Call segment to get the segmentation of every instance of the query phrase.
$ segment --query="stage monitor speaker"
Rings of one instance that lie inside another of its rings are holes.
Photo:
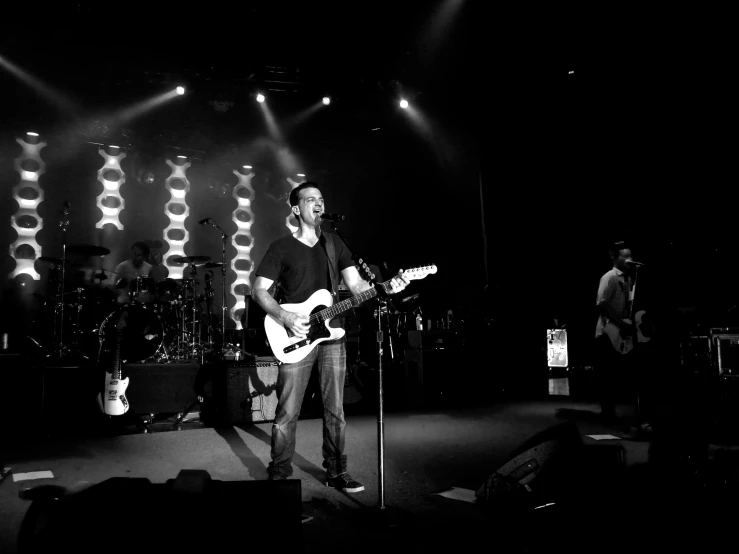
[[[227,552],[232,551],[265,552],[274,550],[276,545],[288,552],[303,552],[301,517],[302,510],[301,481],[296,479],[277,481],[214,481],[205,470],[182,470],[177,477],[162,484],[153,484],[146,478],[114,477],[81,491],[59,497],[35,495],[22,523],[18,539],[19,552],[42,552],[65,551],[79,553],[97,553],[101,551],[111,554],[134,552]]]
[[[278,365],[273,363],[264,363],[248,361],[227,361],[216,364],[212,364],[209,368],[211,383],[211,396],[203,415],[206,420],[225,425],[256,422],[270,422],[274,420],[277,403],[276,386],[278,374]]]

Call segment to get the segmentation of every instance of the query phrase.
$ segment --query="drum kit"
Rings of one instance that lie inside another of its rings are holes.
[[[213,315],[213,268],[220,268],[222,264],[210,262],[210,256],[180,256],[170,261],[189,265],[185,279],[165,278],[157,282],[151,276],[138,276],[128,281],[113,271],[100,269],[65,259],[44,256],[38,259],[49,264],[47,294],[34,294],[43,306],[34,324],[31,339],[51,357],[71,357],[96,361],[104,345],[115,338],[116,324],[122,311],[127,310],[128,317],[121,341],[121,361],[126,363],[202,361],[207,356],[220,353],[220,319]],[[65,252],[87,257],[104,256],[111,252],[106,248],[90,245],[70,245]],[[198,273],[201,268],[205,270],[202,288]]]

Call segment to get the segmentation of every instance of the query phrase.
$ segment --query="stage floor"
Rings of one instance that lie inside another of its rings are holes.
[[[305,552],[346,551],[437,552],[446,544],[462,548],[480,545],[524,544],[501,528],[476,504],[442,497],[437,494],[453,487],[477,491],[487,476],[507,462],[515,448],[537,433],[564,421],[573,421],[586,444],[620,443],[625,447],[627,467],[646,464],[650,441],[628,435],[628,428],[608,428],[600,423],[596,404],[574,401],[563,396],[534,401],[509,401],[475,408],[386,414],[385,425],[385,504],[413,514],[413,526],[375,530],[366,514],[379,504],[377,420],[373,415],[348,415],[346,449],[351,475],[363,483],[367,490],[350,496],[324,486],[321,462],[321,419],[304,419],[299,422],[293,476],[302,482],[303,513],[314,519],[302,525]],[[172,432],[134,433],[103,437],[58,436],[54,438],[31,437],[5,450],[5,465],[13,471],[0,485],[0,553],[17,553],[17,533],[31,501],[18,497],[23,489],[47,483],[78,490],[113,477],[138,477],[158,484],[175,478],[181,469],[205,469],[213,479],[225,481],[265,480],[269,458],[271,423],[263,423],[220,428],[197,427]],[[12,474],[50,470],[54,478],[14,482]],[[624,438],[596,441],[587,435],[610,434]],[[607,527],[606,533],[620,535],[624,527]],[[184,532],[192,522],[183,519],[182,527],[169,532]],[[620,406],[621,415],[630,416],[629,408]],[[563,536],[577,532],[574,528],[561,530]]]

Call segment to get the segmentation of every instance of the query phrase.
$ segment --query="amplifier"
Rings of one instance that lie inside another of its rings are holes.
[[[464,342],[462,335],[458,330],[452,330],[439,329],[435,330],[424,330],[426,331],[412,330],[408,331],[408,348],[415,349],[443,349],[451,347],[462,347]]]
[[[715,352],[713,361],[718,370],[718,374],[722,377],[739,377],[739,329],[726,328],[722,329],[711,329],[711,347]]]
[[[278,364],[269,362],[253,362],[249,365],[241,361],[226,361],[212,366],[210,374],[212,381],[212,397],[208,403],[209,409],[204,408],[203,418],[212,419],[213,423],[226,425],[255,422],[270,422],[274,420],[277,403],[276,387],[278,372]]]

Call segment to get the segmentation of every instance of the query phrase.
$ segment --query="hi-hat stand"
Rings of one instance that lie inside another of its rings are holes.
[[[381,297],[378,293],[379,306],[376,311],[377,317],[377,349],[378,363],[377,367],[378,375],[378,500],[379,504],[376,508],[377,524],[388,527],[404,527],[412,524],[413,517],[411,513],[401,509],[387,506],[385,502],[384,463],[385,452],[384,435],[384,396],[383,373],[383,350],[384,336],[382,318],[382,311],[387,312],[387,299]],[[352,258],[359,266],[366,268],[366,273],[370,274],[370,284],[374,287],[382,286],[376,283],[374,275],[370,272],[364,260],[353,253]],[[331,220],[332,230],[341,239],[350,251],[355,252],[346,239],[341,235],[335,222]],[[388,335],[389,333],[389,322],[388,318]]]

